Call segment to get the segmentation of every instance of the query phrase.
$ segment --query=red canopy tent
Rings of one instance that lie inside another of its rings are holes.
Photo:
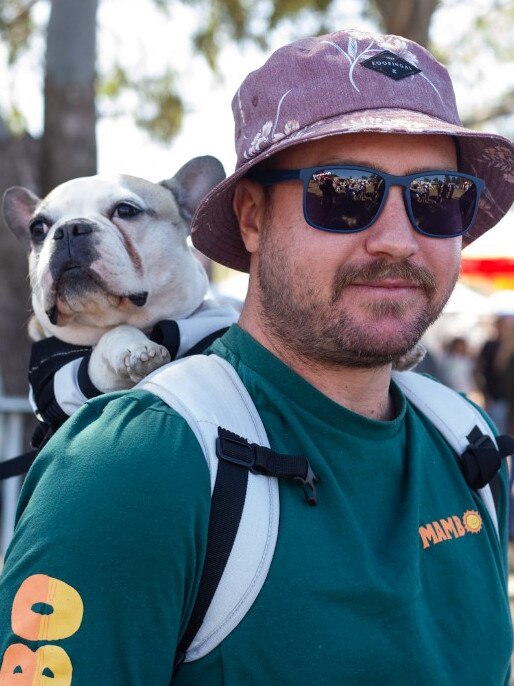
[[[500,290],[514,290],[514,213],[510,212],[499,224],[464,250],[462,255],[461,280],[465,284],[485,293],[490,293]]]
[[[514,257],[471,257],[463,256],[461,269],[460,273],[462,282],[479,288],[482,286],[484,290],[495,290],[514,289]]]

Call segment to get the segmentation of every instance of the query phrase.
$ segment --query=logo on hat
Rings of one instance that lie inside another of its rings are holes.
[[[422,71],[403,58],[387,50],[375,55],[360,63],[363,66],[367,68],[383,74],[395,80],[400,80],[408,76],[414,75]]]

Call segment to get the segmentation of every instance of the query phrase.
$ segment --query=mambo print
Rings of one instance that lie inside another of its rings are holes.
[[[424,549],[444,541],[460,538],[469,533],[474,534],[478,534],[482,529],[482,519],[477,510],[467,510],[461,517],[454,515],[431,522],[419,527],[419,533]]]

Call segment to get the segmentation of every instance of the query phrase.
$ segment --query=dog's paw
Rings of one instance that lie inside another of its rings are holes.
[[[166,348],[149,340],[143,343],[140,343],[130,348],[125,354],[123,358],[124,371],[133,383],[137,383],[153,371],[157,369],[170,361],[170,354]]]

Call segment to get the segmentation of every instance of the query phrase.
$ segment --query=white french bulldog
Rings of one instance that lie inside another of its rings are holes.
[[[156,184],[137,177],[122,175],[111,178],[96,176],[75,179],[62,184],[41,200],[26,188],[12,187],[4,193],[3,210],[5,221],[29,253],[29,271],[34,315],[29,325],[29,333],[34,341],[53,336],[67,343],[94,346],[88,366],[89,377],[95,386],[102,392],[129,388],[155,369],[169,361],[169,353],[164,347],[150,340],[145,334],[157,321],[189,317],[201,304],[208,288],[208,279],[204,269],[192,253],[187,241],[191,218],[198,204],[208,191],[225,177],[222,165],[216,158],[205,156],[192,159],[181,168],[174,177]]]

